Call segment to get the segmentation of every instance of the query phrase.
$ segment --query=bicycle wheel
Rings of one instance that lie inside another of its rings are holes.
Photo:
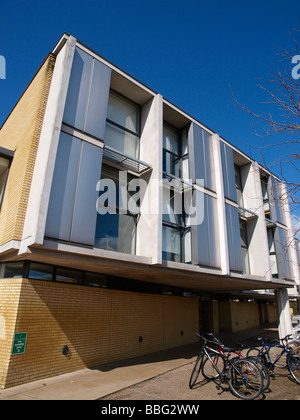
[[[190,389],[192,389],[196,383],[197,379],[198,379],[201,368],[201,365],[203,357],[203,353],[202,353],[198,355],[198,356],[194,366],[190,377],[189,384]]]
[[[211,361],[207,356],[204,360],[202,367],[202,374],[205,378],[209,380],[213,380],[219,377],[219,372],[218,374],[217,368],[221,374],[224,370],[225,366],[225,362],[223,357],[222,356],[211,353],[210,355]]]
[[[288,368],[292,376],[299,385],[300,385],[300,358],[299,356],[289,355],[287,357],[287,362]]]
[[[251,357],[247,358],[255,363],[256,363],[262,374],[263,380],[263,388],[262,392],[266,391],[269,388],[270,384],[270,377],[269,370],[261,359],[262,358],[256,357]]]
[[[227,377],[230,388],[233,394],[239,398],[246,400],[253,400],[257,398],[262,392],[263,388],[263,379],[261,371],[255,363],[249,360],[245,359],[238,359],[233,361],[227,372]]]
[[[260,349],[256,348],[250,348],[247,353],[246,356],[247,357],[258,357],[260,353]]]
[[[281,354],[283,350],[282,347],[272,346],[268,348],[268,354],[271,361],[274,366],[280,369],[286,368],[287,366],[287,360],[286,353]],[[277,363],[276,361],[277,359]]]

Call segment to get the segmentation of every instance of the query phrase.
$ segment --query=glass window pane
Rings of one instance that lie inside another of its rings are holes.
[[[22,278],[23,276],[23,262],[16,262],[12,263],[6,263],[4,269],[4,274],[3,278]]]
[[[172,152],[178,156],[179,156],[179,139],[178,132],[176,129],[164,124],[163,131],[163,147],[171,152]]]
[[[180,170],[180,159],[175,155],[165,150],[163,152],[163,171],[169,174],[173,175],[177,177],[181,177]]]
[[[188,156],[186,156],[182,158],[182,169],[181,178],[185,180],[189,180],[190,179],[189,174],[189,161]]]
[[[133,255],[135,254],[136,234],[136,218],[128,215],[120,214],[119,216],[119,220],[118,243],[118,251],[121,252]]]
[[[107,213],[102,215],[98,215],[97,222],[95,242],[95,247],[97,248],[131,254],[135,254],[136,232],[136,218],[130,215],[118,214],[111,214]]]
[[[163,260],[168,260],[172,261],[181,262],[181,240],[180,231],[176,229],[167,226],[163,226],[163,241],[162,246],[163,256]]]
[[[114,251],[118,251],[118,222],[119,214],[111,214],[107,213],[102,215],[98,215],[97,220],[96,232],[95,241],[95,247],[97,248]]]
[[[30,263],[30,268],[28,278],[41,280],[52,281],[53,277],[53,268],[54,267],[43,264],[35,263]]]
[[[278,276],[278,271],[276,255],[274,254],[270,254],[270,260],[271,272],[272,276]]]
[[[132,104],[121,98],[117,95],[110,93],[108,107],[107,119],[108,119],[125,128],[136,133],[139,133],[139,118],[138,107]]]
[[[184,262],[186,263],[190,263],[192,262],[191,247],[191,230],[188,230],[184,232]]]
[[[275,252],[274,239],[274,233],[272,228],[268,228],[270,229],[267,229],[268,240],[269,250],[270,253]]]
[[[184,226],[184,210],[182,200],[182,193],[179,191],[174,191],[164,187],[163,192],[163,220],[168,222],[178,224],[176,225]]]
[[[241,241],[241,245],[247,248],[248,246],[247,235],[247,231],[246,222],[240,220],[240,225]]]
[[[101,287],[105,288],[108,287],[108,277],[104,275],[94,273],[90,273],[86,272],[85,274],[84,283],[85,285],[90,286],[97,287]]]
[[[79,284],[81,284],[82,280],[82,272],[78,271],[61,268],[58,267],[56,270],[56,281],[68,283]]]
[[[246,274],[250,274],[250,269],[249,258],[248,249],[244,248],[242,248],[242,252],[243,266],[243,273]]]
[[[105,136],[104,134],[105,143],[116,150],[138,159],[139,157],[139,137],[130,133],[126,132],[126,131],[107,122],[105,130]]]
[[[188,135],[187,130],[186,128],[182,130],[181,141],[181,154],[182,156],[188,154]]]

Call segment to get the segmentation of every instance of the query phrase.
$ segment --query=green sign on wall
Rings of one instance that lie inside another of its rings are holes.
[[[22,332],[24,333],[15,333],[14,338],[14,340],[12,350],[12,355],[21,354],[25,353],[25,350],[27,338],[27,332]]]

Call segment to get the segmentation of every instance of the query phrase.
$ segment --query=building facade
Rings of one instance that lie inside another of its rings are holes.
[[[0,388],[6,387],[189,343],[195,340],[194,332],[205,328],[215,332],[240,330],[271,322],[278,322],[281,337],[291,331],[289,299],[299,301],[299,245],[295,241],[284,183],[216,133],[69,35],[65,33],[42,65],[3,125],[0,134]]]

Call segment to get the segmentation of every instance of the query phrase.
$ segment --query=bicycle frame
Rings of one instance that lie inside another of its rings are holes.
[[[245,358],[236,357],[230,358],[231,351],[228,355],[226,354],[227,348],[220,350],[211,347],[207,344],[211,342],[213,346],[222,345],[222,343],[207,339],[199,334],[195,333],[204,343],[195,363],[190,378],[189,385],[192,390],[201,371],[205,379],[216,381],[218,382],[217,389],[221,388],[222,383],[228,383],[232,393],[238,397],[247,400],[255,399],[262,393],[263,387],[263,377],[261,372],[255,363]],[[213,369],[214,373],[213,375],[208,371],[205,373],[207,362]],[[222,364],[217,363],[221,358]]]
[[[277,344],[266,344],[264,341],[262,344],[262,348],[260,351],[260,355],[267,358],[267,363],[274,368],[276,364],[281,358],[284,354],[290,354],[290,352],[285,345]],[[269,352],[271,348],[281,348],[282,350],[281,352],[277,357],[276,359],[273,363],[270,357]]]
[[[219,384],[217,385],[217,389],[220,389],[222,383],[227,380],[227,376],[226,374],[229,368],[233,367],[235,371],[238,375],[244,376],[242,372],[235,366],[231,360],[236,360],[234,359],[230,359],[229,355],[226,355],[223,350],[216,350],[212,348],[205,346],[203,346],[203,351],[210,361],[217,373],[219,378]],[[224,368],[222,372],[218,369],[218,367],[215,363],[211,357],[211,352],[215,354],[216,356],[221,357],[224,361]],[[202,358],[202,363],[204,362],[204,358]]]

